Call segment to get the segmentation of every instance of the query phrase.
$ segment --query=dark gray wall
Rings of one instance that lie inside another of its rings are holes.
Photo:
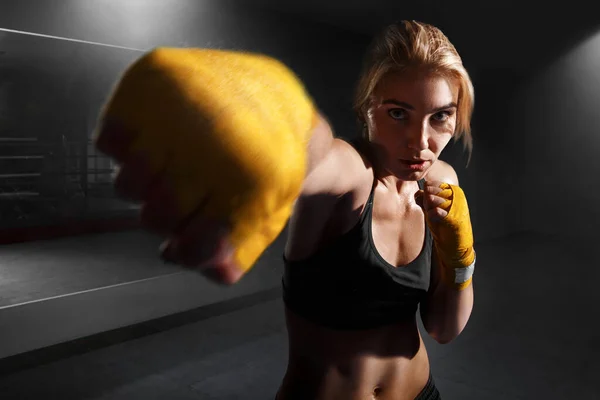
[[[589,240],[596,240],[600,237],[597,227],[600,217],[600,211],[596,205],[600,200],[600,190],[598,186],[600,167],[600,122],[598,110],[600,103],[600,30],[560,56],[521,86],[515,99],[516,103],[515,119],[519,122],[515,127],[519,142],[519,182],[523,195],[523,214],[522,223],[524,228],[546,234],[571,236]]]
[[[600,150],[599,125],[597,111],[600,100],[600,24],[579,24],[577,20],[565,19],[560,27],[561,36],[557,39],[554,31],[553,47],[546,43],[531,43],[530,52],[521,52],[517,56],[508,51],[498,51],[498,57],[508,57],[513,59],[511,68],[489,68],[489,60],[485,61],[487,67],[478,69],[475,76],[476,102],[474,121],[475,148],[471,165],[465,170],[460,170],[463,162],[450,147],[444,156],[457,168],[462,185],[467,189],[476,237],[481,241],[521,232],[565,236],[595,242],[600,236],[596,228],[600,216],[600,212],[594,205],[600,197],[600,191],[595,185],[600,168],[597,154]],[[540,23],[532,20],[533,25]]]
[[[463,151],[462,142],[453,144],[443,151],[442,158],[453,165],[459,177],[461,187],[465,190],[469,204],[475,239],[479,242],[500,238],[522,231],[521,215],[522,211],[520,188],[516,185],[518,174],[515,164],[509,161],[515,157],[519,145],[518,134],[512,127],[514,123],[510,109],[511,99],[515,94],[523,78],[510,69],[479,69],[474,78],[476,104],[472,124],[472,131],[474,139],[474,147],[471,160],[467,168],[467,153]]]
[[[33,0],[3,1],[0,16],[0,27],[103,43],[145,50],[158,46],[212,47],[256,51],[275,56],[285,62],[299,74],[319,104],[334,121],[341,132],[354,128],[352,117],[348,111],[355,78],[358,73],[362,50],[369,40],[364,36],[336,30],[324,26],[296,20],[287,16],[258,10],[249,6],[250,2],[237,1],[177,0],[164,1],[152,0],[122,2],[113,0],[92,0],[84,2],[73,0],[51,0],[40,2]]]

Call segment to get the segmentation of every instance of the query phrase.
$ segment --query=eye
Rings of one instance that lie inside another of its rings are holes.
[[[439,122],[446,122],[453,114],[453,112],[451,111],[441,111],[435,114],[434,114],[432,118],[436,121]]]
[[[403,109],[398,108],[394,109],[390,109],[388,112],[389,115],[394,119],[398,120],[402,120],[406,119],[406,111]]]

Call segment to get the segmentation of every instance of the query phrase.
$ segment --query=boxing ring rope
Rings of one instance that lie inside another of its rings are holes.
[[[62,128],[66,133],[56,132],[56,126],[51,125],[48,132],[36,132],[20,127],[11,129],[9,122],[17,118],[8,111],[8,106],[4,106],[7,110],[0,109],[0,189],[0,217],[3,221],[0,233],[16,228],[59,225],[66,222],[94,219],[106,219],[136,216],[137,206],[119,199],[114,192],[112,185],[113,164],[111,160],[96,151],[85,129],[78,129],[74,133],[68,124]],[[143,49],[14,29],[0,28],[0,33],[25,37],[48,39],[53,41],[78,43],[86,45],[131,51],[141,53]],[[5,77],[4,84],[27,85],[27,79],[15,74],[11,79]],[[21,117],[38,119],[44,116],[27,114]],[[63,94],[60,101],[70,105]],[[19,85],[19,94],[25,90]],[[14,43],[6,47],[19,47]],[[50,75],[47,80],[57,77]],[[44,102],[41,107],[49,107]],[[19,68],[19,63],[12,59]]]
[[[78,220],[92,218],[109,218],[115,216],[132,215],[139,207],[120,200],[113,190],[112,181],[114,166],[112,161],[96,151],[91,140],[68,140],[63,136],[60,140],[50,141],[42,141],[35,137],[24,137],[18,138],[0,137],[0,215],[3,221],[3,228],[26,227],[59,223],[64,220]]]

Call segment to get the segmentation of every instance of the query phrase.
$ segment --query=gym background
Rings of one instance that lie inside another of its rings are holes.
[[[600,296],[594,287],[600,276],[595,250],[598,244],[600,151],[600,22],[591,5],[576,0],[555,7],[541,1],[453,1],[403,2],[388,0],[329,2],[320,1],[228,0],[3,0],[0,4],[0,395],[1,399],[68,398],[270,399],[285,371],[285,337],[280,288],[285,231],[238,286],[219,287],[190,272],[163,263],[157,258],[159,239],[137,229],[137,207],[115,197],[111,184],[113,164],[95,151],[90,140],[100,107],[123,70],[145,51],[157,46],[224,48],[262,52],[281,59],[299,75],[340,136],[350,138],[358,133],[350,105],[363,54],[373,32],[396,19],[417,19],[439,26],[457,47],[473,79],[476,91],[473,156],[469,166],[461,145],[450,146],[441,157],[453,165],[468,196],[478,252],[475,311],[464,333],[452,344],[441,346],[425,337],[439,390],[449,399],[564,399],[600,397],[595,381],[600,369],[600,330],[595,323]]]

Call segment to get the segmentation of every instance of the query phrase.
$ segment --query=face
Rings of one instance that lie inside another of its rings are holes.
[[[401,73],[391,73],[383,78],[373,93],[371,106],[367,111],[366,119],[370,140],[380,155],[383,168],[401,180],[418,180],[424,177],[454,134],[456,123],[458,92],[458,86],[438,75],[416,71],[406,71]]]

